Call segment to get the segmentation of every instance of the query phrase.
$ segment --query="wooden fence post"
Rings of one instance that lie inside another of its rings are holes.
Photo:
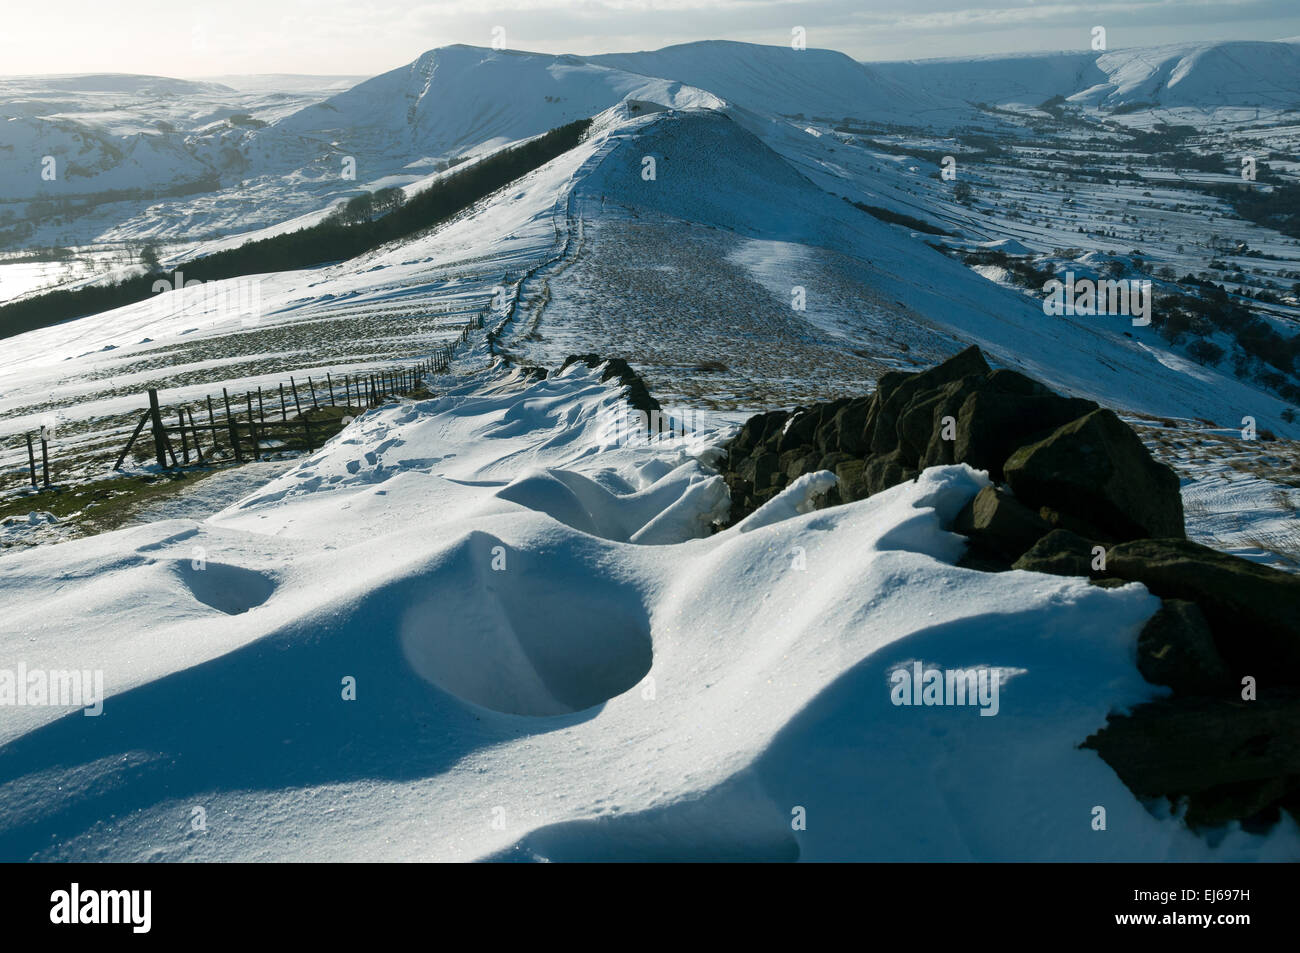
[[[216,435],[217,431],[213,409],[212,400],[210,395],[206,395],[206,400],[209,417],[209,429],[211,438],[213,441],[213,451],[215,455],[218,448],[218,444]]]
[[[42,453],[42,460],[43,482],[45,490],[50,488],[48,449],[48,440],[46,427],[42,427],[40,433],[40,438]]]
[[[243,461],[237,430],[237,425],[231,412],[230,402],[227,388],[223,388],[223,395],[227,417],[227,426],[232,446],[237,462],[242,463]]]
[[[133,433],[116,462],[113,468],[115,471],[120,469],[134,443],[144,428],[145,424],[149,422],[151,415],[148,409],[142,415]],[[32,473],[33,485],[35,488],[35,465],[33,456],[32,461]],[[30,434],[28,439],[29,449],[29,456],[31,451]]]
[[[166,450],[163,427],[159,406],[157,390],[150,387],[148,393],[155,448],[156,461],[160,469],[167,469]]]
[[[182,447],[182,454],[183,462],[187,467],[189,464],[189,450],[185,426],[185,414],[183,406],[178,412],[178,418]]]
[[[205,463],[204,455],[202,449],[198,430],[195,424],[192,412],[183,410],[182,413],[188,413],[191,432],[194,440],[198,464],[201,466]]]
[[[291,387],[297,413],[301,418],[302,414],[302,411],[298,393],[296,389],[296,382],[291,375]]]
[[[25,434],[29,457],[31,484],[34,489],[38,486],[36,471],[36,466],[33,443],[31,434],[29,432]]]
[[[253,414],[251,393],[246,392],[246,399],[247,411],[249,419],[250,439],[253,445],[254,456],[256,460],[260,460],[260,442],[256,427],[255,419]]]
[[[169,437],[164,429],[163,434],[164,444],[168,455],[171,461],[172,468],[179,468],[179,462]]]

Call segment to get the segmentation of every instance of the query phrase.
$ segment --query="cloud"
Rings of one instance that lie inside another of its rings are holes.
[[[1107,27],[1112,45],[1150,45],[1211,37],[1274,39],[1300,33],[1300,9],[1295,0],[810,0],[398,0],[228,0],[182,12],[169,0],[60,0],[57,20],[39,3],[8,4],[0,43],[7,72],[150,72],[188,76],[243,72],[372,74],[399,67],[429,48],[455,43],[490,45],[493,26],[504,26],[510,48],[582,54],[654,48],[693,40],[718,38],[786,45],[793,25],[806,27],[810,45],[841,50],[864,60],[1086,47],[1086,28],[1099,23]]]

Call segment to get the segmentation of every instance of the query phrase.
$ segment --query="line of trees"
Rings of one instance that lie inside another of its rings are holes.
[[[177,265],[189,280],[214,281],[254,274],[301,269],[353,258],[389,242],[408,237],[442,223],[493,192],[576,146],[586,133],[592,120],[584,119],[558,127],[533,140],[481,160],[407,200],[398,189],[386,189],[345,203],[321,223],[301,230],[256,241]],[[0,306],[0,338],[138,302],[150,298],[157,271],[109,284],[76,290],[56,291]]]

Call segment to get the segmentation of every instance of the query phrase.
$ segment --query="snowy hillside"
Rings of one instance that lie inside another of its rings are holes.
[[[1108,109],[1123,107],[1196,107],[1254,106],[1292,110],[1300,108],[1300,44],[1288,41],[1270,42],[1221,41],[1101,51],[1045,53],[873,63],[870,68],[895,83],[964,101],[1035,106],[1057,96],[1084,105]]]
[[[0,199],[61,197],[114,190],[163,190],[197,181],[219,170],[205,155],[215,130],[230,129],[227,119],[244,114],[263,123],[300,109],[338,83],[330,77],[280,77],[279,88],[271,92],[265,79],[250,77],[240,91],[220,82],[198,82],[157,76],[111,75],[0,77]],[[59,160],[53,178],[42,177],[44,156]]]
[[[716,97],[675,83],[592,65],[578,58],[450,45],[427,53],[409,65],[371,79],[281,121],[266,136],[292,135],[329,145],[345,153],[390,158],[396,154],[413,160],[454,157],[466,152],[526,138],[577,119],[591,116],[628,97],[649,100],[680,107],[720,105]]]
[[[13,222],[35,230],[12,232],[28,244],[84,245],[157,239],[190,241],[244,232],[315,211],[367,188],[406,184],[460,159],[601,111],[628,97],[683,107],[730,105],[739,120],[777,136],[789,132],[785,118],[909,127],[947,136],[977,121],[969,103],[1037,105],[1058,96],[1081,106],[1128,110],[1267,108],[1271,114],[1300,109],[1296,43],[1215,43],[1112,51],[862,64],[834,51],[708,41],[643,52],[582,57],[456,46],[433,49],[405,66],[340,90],[345,81],[335,77],[221,77],[221,82],[172,81],[151,77],[18,77],[0,84],[0,216],[0,241]],[[78,199],[54,214],[26,207],[25,199],[67,200]],[[60,179],[44,181],[38,160],[48,155],[60,161]],[[148,193],[86,202],[84,195],[109,191]],[[345,161],[356,163],[355,178],[345,176]]]
[[[885,370],[928,364],[974,342],[1003,363],[1064,389],[1131,413],[1235,424],[1245,408],[1282,435],[1300,432],[1280,417],[1286,404],[1223,373],[1169,357],[1152,331],[1089,316],[1048,318],[1040,305],[822,191],[761,139],[717,109],[648,113],[621,107],[602,114],[592,138],[470,214],[425,237],[339,264],[254,278],[262,315],[254,322],[212,306],[213,299],[248,291],[238,279],[212,288],[212,297],[171,295],[19,336],[7,342],[0,364],[0,434],[20,434],[54,413],[67,449],[80,451],[118,440],[134,426],[129,413],[152,380],[182,401],[201,397],[220,381],[237,392],[277,383],[286,353],[303,373],[354,373],[452,336],[469,316],[488,308],[500,283],[521,299],[493,306],[494,316],[530,313],[502,328],[502,341],[522,358],[549,367],[598,343],[637,362],[656,391],[671,401],[699,395],[730,408],[783,404],[863,390]],[[790,308],[790,288],[803,287],[812,306],[803,313]],[[731,369],[721,373],[690,371],[690,362],[720,360]],[[26,450],[11,441],[0,461],[18,467]],[[653,182],[640,176],[646,154],[660,160]]]
[[[646,75],[672,79],[705,89],[730,103],[758,113],[832,118],[857,117],[879,122],[914,122],[951,104],[934,97],[923,87],[898,83],[875,69],[832,50],[790,48],[721,41],[705,41],[643,52],[586,57],[587,61]]]

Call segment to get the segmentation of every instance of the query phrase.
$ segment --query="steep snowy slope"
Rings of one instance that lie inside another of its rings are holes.
[[[329,145],[354,155],[400,157],[410,162],[427,157],[448,157],[536,135],[571,121],[592,116],[628,96],[680,106],[718,104],[715,97],[668,80],[650,78],[587,63],[579,58],[456,45],[431,50],[409,65],[371,79],[281,121],[260,138],[292,135]]]
[[[1300,110],[1300,45],[1293,42],[1221,41],[1114,50],[935,59],[869,64],[878,74],[897,83],[965,101],[1036,106],[1058,95],[1078,103],[1108,109],[1124,106],[1196,107],[1253,106]]]
[[[1099,88],[1081,90],[1075,99],[1086,104],[1110,107],[1147,102],[1168,107],[1258,106],[1291,109],[1300,108],[1300,45],[1284,42],[1235,42],[1186,44],[1152,49],[1122,50],[1105,53],[1096,63],[1108,76],[1108,82]]]
[[[221,83],[181,80],[162,77],[109,74],[105,75],[0,77],[0,198],[53,198],[114,190],[160,190],[199,180],[220,169],[220,163],[206,161],[211,139],[221,140],[229,116],[245,113],[264,122],[297,110],[324,94],[319,87],[331,85],[324,77],[320,84],[284,79],[292,91],[272,94],[256,83],[246,92]],[[53,180],[42,176],[46,155],[57,159]]]
[[[1280,419],[1285,403],[1221,373],[1167,355],[1150,328],[1133,328],[1128,318],[1046,316],[1039,302],[984,278],[902,230],[863,213],[812,184],[756,136],[720,111],[688,110],[633,121],[613,131],[607,155],[577,184],[583,212],[596,218],[607,237],[619,229],[656,232],[658,248],[669,248],[684,222],[715,227],[714,253],[718,260],[741,261],[756,281],[762,305],[736,300],[728,325],[717,327],[713,341],[718,350],[743,350],[753,342],[750,317],[771,306],[816,333],[794,304],[793,289],[803,288],[807,302],[830,291],[819,279],[820,263],[847,256],[857,265],[848,279],[880,303],[879,325],[847,330],[838,342],[841,349],[863,348],[887,355],[896,348],[881,332],[881,326],[900,329],[938,327],[958,340],[978,344],[1000,361],[1053,385],[1120,409],[1170,417],[1201,417],[1234,426],[1249,406],[1283,434],[1298,432]],[[631,287],[664,288],[665,302],[640,293],[627,302],[627,284],[616,284],[601,297],[565,283],[581,280],[581,264],[549,280],[551,296],[561,297],[572,310],[541,317],[540,335],[557,334],[566,347],[574,341],[564,322],[572,320],[574,333],[600,319],[607,339],[631,350],[642,345],[648,315],[663,318],[659,333],[679,340],[698,334],[695,315],[729,294],[721,265],[696,280],[671,279],[672,268],[655,259],[644,267],[668,269],[659,282]],[[602,223],[615,206],[632,213],[634,223]],[[546,346],[519,342],[525,353],[557,357]],[[657,159],[655,179],[642,177],[646,155]],[[599,258],[603,250],[597,238],[589,254]]]
[[[147,386],[162,386],[167,400],[195,400],[226,385],[236,392],[282,382],[287,374],[353,373],[395,363],[403,356],[425,353],[433,343],[456,338],[465,322],[486,312],[499,285],[511,289],[526,272],[556,255],[566,242],[564,223],[571,178],[604,142],[598,135],[436,231],[339,264],[212,283],[7,339],[0,353],[0,435],[21,433],[51,414],[60,419],[58,454],[66,458],[115,437]],[[0,466],[17,462],[12,441],[5,441]]]
[[[759,113],[833,118],[856,117],[884,123],[924,121],[925,115],[951,105],[934,98],[923,87],[896,82],[873,68],[832,50],[792,48],[715,40],[671,46],[659,50],[585,57],[587,61],[642,74],[676,80],[707,90],[729,102]]]
[[[900,85],[925,90],[937,96],[975,103],[1037,105],[1055,96],[1068,97],[1107,82],[1107,73],[1098,66],[1096,52],[1043,52],[1028,54],[943,58],[871,63],[870,67],[880,75]]]

